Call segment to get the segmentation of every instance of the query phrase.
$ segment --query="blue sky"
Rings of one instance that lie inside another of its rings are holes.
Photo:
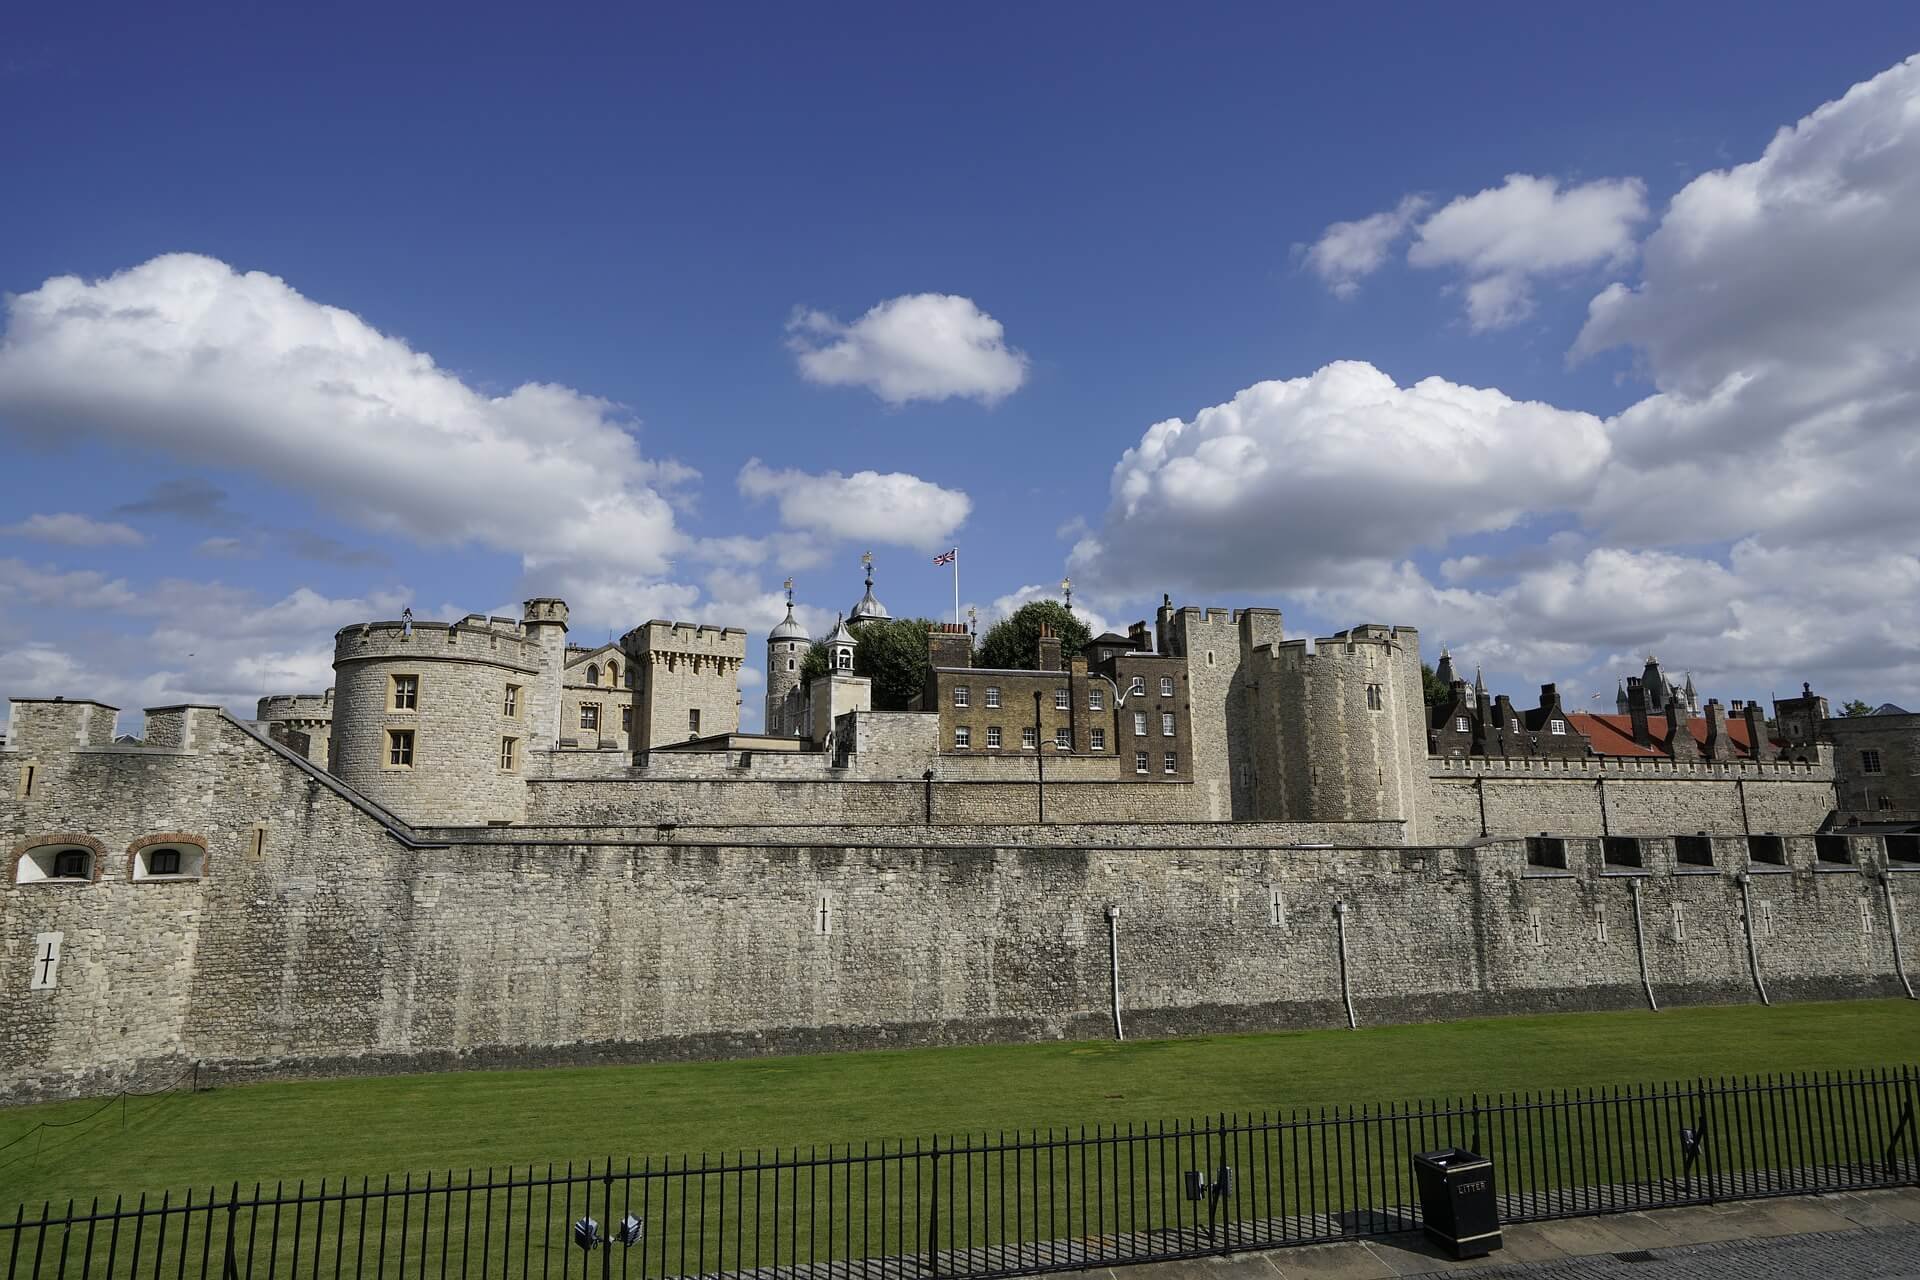
[[[556,16],[515,8],[162,11],[77,5],[0,17],[0,287],[8,296],[0,356],[0,696],[94,694],[131,709],[192,696],[231,703],[325,683],[333,629],[364,617],[496,611],[534,593],[567,595],[584,641],[663,615],[767,627],[789,572],[815,627],[856,598],[864,549],[896,614],[949,612],[952,583],[930,554],[958,543],[965,599],[989,615],[1072,571],[1079,602],[1122,626],[1158,602],[1280,605],[1297,636],[1371,620],[1417,625],[1525,702],[1541,681],[1601,691],[1650,647],[1725,699],[1815,684],[1835,697],[1920,698],[1913,407],[1920,399],[1920,63],[1920,10],[1906,5],[1630,6],[1543,21],[1538,5],[1360,10],[1050,6],[944,15],[885,7],[623,8]]]

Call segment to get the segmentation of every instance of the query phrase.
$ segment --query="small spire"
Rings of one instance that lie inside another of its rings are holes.
[[[789,614],[791,614],[794,598],[794,579],[790,576],[785,579],[783,586],[784,586],[786,602]]]
[[[870,550],[863,553],[861,558],[865,573],[865,585],[870,589],[873,584],[872,570],[873,566],[873,556]]]

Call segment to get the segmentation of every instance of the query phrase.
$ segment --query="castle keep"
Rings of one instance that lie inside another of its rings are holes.
[[[810,638],[791,614],[767,638],[767,728],[739,732],[743,630],[653,620],[597,648],[570,644],[565,602],[535,598],[517,618],[368,622],[338,632],[331,691],[264,698],[252,724],[209,706],[149,708],[141,741],[115,740],[115,709],[85,700],[14,700],[0,770],[0,1099],[66,1095],[148,1080],[189,1060],[227,1078],[518,1063],[623,1061],[815,1048],[1105,1034],[1116,1000],[1141,1034],[1399,1019],[1664,1002],[1889,994],[1907,989],[1897,930],[1920,897],[1915,837],[1836,807],[1835,742],[1819,705],[1730,708],[1642,673],[1612,716],[1569,714],[1550,685],[1531,709],[1451,677],[1443,704],[1427,706],[1415,630],[1368,624],[1314,640],[1286,638],[1278,610],[1175,607],[1067,656],[1045,635],[1030,670],[975,668],[968,634],[936,627],[917,710],[879,710],[853,662],[858,628],[887,615],[867,590],[825,639],[827,670],[802,681]]]

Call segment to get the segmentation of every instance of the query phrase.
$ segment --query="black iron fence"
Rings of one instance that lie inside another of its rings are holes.
[[[286,1184],[18,1210],[0,1229],[6,1280],[188,1280],[486,1279],[637,1280],[682,1276],[804,1276],[821,1280],[908,1280],[1004,1276],[1382,1235],[1420,1225],[1410,1163],[1415,1152],[1464,1145],[1493,1159],[1502,1220],[1514,1222],[1782,1195],[1920,1183],[1920,1132],[1913,1119],[1920,1074],[1909,1068],[1533,1093],[1143,1125],[1137,1124],[533,1169]]]

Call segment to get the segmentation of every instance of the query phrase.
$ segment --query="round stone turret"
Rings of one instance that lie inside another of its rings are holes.
[[[785,722],[790,694],[800,686],[802,664],[812,641],[794,615],[792,601],[788,599],[786,617],[769,634],[767,648],[765,729],[769,734],[784,735],[791,731]]]
[[[530,625],[474,615],[453,624],[407,620],[363,623],[336,633],[333,711],[329,767],[336,776],[405,819],[424,824],[474,825],[522,819],[525,807],[525,774],[530,750],[551,746],[552,735],[539,732],[537,689],[548,680],[547,632],[564,645],[565,603],[536,601],[527,606],[551,605],[542,624]]]

